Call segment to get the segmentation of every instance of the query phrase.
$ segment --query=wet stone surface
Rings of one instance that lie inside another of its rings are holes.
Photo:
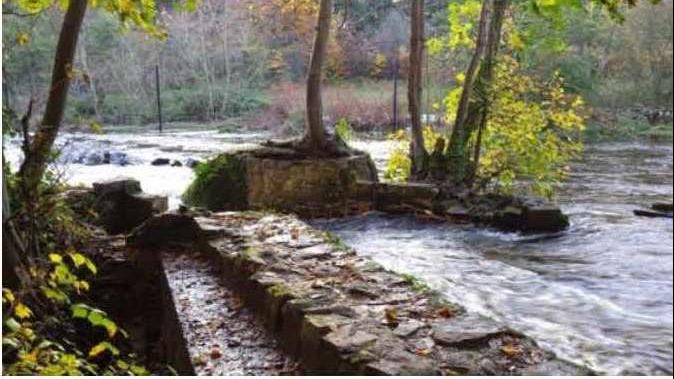
[[[222,233],[211,233],[200,249],[221,272],[221,276],[229,278],[236,293],[242,296],[241,301],[252,306],[268,328],[276,334],[282,347],[300,360],[307,374],[455,375],[459,374],[482,375],[498,374],[505,375],[530,373],[568,375],[590,373],[585,369],[557,359],[554,355],[539,348],[533,340],[486,319],[467,314],[459,305],[449,303],[417,283],[385,269],[358,255],[332,236],[316,230],[294,217],[249,212],[214,214],[196,219],[201,226],[211,231],[220,228]],[[224,350],[234,334],[222,320],[233,319],[246,323],[246,317],[233,316],[232,304],[240,304],[231,291],[219,285],[203,260],[182,259],[168,275],[175,281],[182,277],[185,284],[175,284],[179,313],[188,312],[180,318],[193,320],[183,326],[190,342],[204,340],[197,355],[207,358],[199,370],[210,373],[235,372],[226,362],[238,365],[238,351],[252,341],[257,348],[261,340],[252,326],[242,335],[236,335],[241,344],[231,353]],[[258,369],[285,370],[292,366],[277,355],[272,347],[265,362],[277,362],[278,367]],[[220,362],[207,359],[214,348],[222,349]],[[265,352],[258,350],[255,356],[265,356]]]
[[[171,255],[167,254],[163,257],[164,271],[173,296],[173,300],[194,370],[197,375],[214,375],[219,376],[242,375],[296,375],[301,374],[297,364],[282,353],[277,340],[270,336],[251,311],[243,302],[217,274],[210,263],[201,255],[195,253]]]

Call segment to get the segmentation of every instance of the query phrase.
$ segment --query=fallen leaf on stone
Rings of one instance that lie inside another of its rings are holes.
[[[300,232],[298,228],[295,227],[290,230],[291,238],[294,240],[298,240],[300,236]]]
[[[391,326],[396,326],[399,324],[398,317],[398,312],[396,308],[386,308],[385,313],[386,323]]]
[[[424,356],[428,356],[433,353],[431,352],[434,351],[430,348],[427,348],[423,349],[417,349],[415,353],[417,354],[415,355],[426,357]]]
[[[448,307],[442,307],[438,312],[438,316],[445,318],[451,318],[455,316],[455,312],[451,309]]]
[[[220,358],[222,357],[222,353],[219,349],[215,348],[211,351],[210,355],[211,359],[215,360]]]
[[[522,354],[522,350],[521,347],[514,345],[506,345],[501,347],[501,352],[505,355],[511,358],[518,356],[518,355]]]

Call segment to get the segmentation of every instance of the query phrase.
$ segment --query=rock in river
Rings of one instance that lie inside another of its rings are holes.
[[[166,166],[171,164],[171,160],[166,158],[157,158],[151,162],[151,165],[156,166]]]
[[[148,195],[142,192],[140,184],[137,180],[128,178],[120,178],[111,181],[94,183],[94,192],[96,196],[95,208],[99,215],[99,222],[108,233],[113,234],[127,233],[157,213],[165,212],[168,208],[168,197]]]

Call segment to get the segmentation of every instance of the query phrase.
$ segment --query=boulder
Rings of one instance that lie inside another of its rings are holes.
[[[182,162],[178,160],[174,160],[171,165],[173,167],[183,167],[183,166]]]
[[[433,338],[438,345],[454,347],[471,347],[485,343],[492,338],[509,332],[507,328],[490,319],[472,314],[466,314],[456,318],[436,322],[433,326]]]
[[[527,205],[521,206],[511,205],[502,210],[497,212],[494,216],[492,224],[497,228],[508,231],[518,231],[526,233],[556,233],[567,229],[570,225],[568,217],[563,213],[559,207],[548,205]]]
[[[663,212],[647,210],[635,210],[634,213],[635,215],[640,217],[655,218],[674,218],[674,216],[671,212],[667,213],[668,212]]]
[[[197,242],[204,235],[198,224],[193,217],[186,215],[174,213],[166,213],[152,217],[134,229],[127,238],[127,245],[136,248],[156,248],[168,246],[172,244],[188,244]]]
[[[111,234],[127,233],[155,214],[165,212],[168,208],[168,201],[167,197],[149,195],[142,192],[139,182],[135,179],[122,178],[115,180],[98,183],[94,183],[94,193],[96,197],[95,208],[99,216],[98,221],[105,230]]]
[[[101,182],[97,182],[93,184],[93,187],[95,195],[100,198],[100,197],[109,193],[124,192],[128,194],[136,194],[142,192],[141,184],[138,180],[131,178],[121,177]]]
[[[85,155],[82,161],[83,164],[89,166],[95,166],[104,164],[104,158],[102,154],[98,153],[90,153],[86,155]]]
[[[198,160],[192,158],[188,158],[185,163],[185,166],[189,168],[194,168],[200,164],[201,162]]]
[[[167,166],[171,164],[171,160],[166,158],[158,158],[154,160],[151,163],[152,166]]]
[[[130,164],[130,162],[129,158],[127,154],[123,152],[111,152],[109,158],[109,163],[115,165],[122,166],[126,166]]]

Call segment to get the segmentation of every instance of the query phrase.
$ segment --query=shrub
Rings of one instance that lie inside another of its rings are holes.
[[[233,154],[223,154],[207,162],[199,164],[195,169],[196,177],[182,197],[183,201],[188,205],[202,207],[214,211],[228,211],[243,210],[248,209],[245,159],[239,155]]]
[[[148,375],[147,370],[135,362],[135,357],[122,352],[118,346],[127,339],[126,333],[102,311],[84,303],[90,285],[87,279],[97,273],[96,266],[84,255],[71,250],[63,254],[49,254],[48,262],[30,267],[31,279],[31,288],[23,288],[18,294],[4,287],[2,294],[3,316],[3,372],[9,375]]]

